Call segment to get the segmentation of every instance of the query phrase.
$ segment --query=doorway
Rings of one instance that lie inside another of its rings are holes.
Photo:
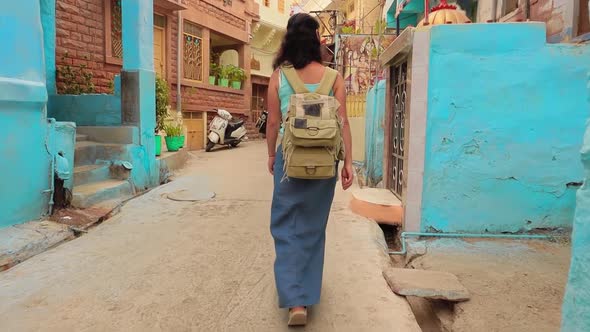
[[[166,77],[166,23],[166,17],[158,14],[154,14],[154,70],[159,77],[165,79]]]
[[[205,134],[206,112],[183,112],[183,122],[187,129],[187,146],[190,151],[196,150],[200,150],[204,149],[205,145]]]
[[[590,17],[589,4],[588,0],[578,0],[579,2],[579,12],[577,28],[577,36],[580,36],[590,32]]]

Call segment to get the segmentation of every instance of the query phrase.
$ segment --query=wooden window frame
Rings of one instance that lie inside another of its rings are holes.
[[[271,2],[270,0],[263,0],[263,5],[268,8],[270,8]]]
[[[123,57],[120,58],[113,56],[112,49],[112,18],[111,5],[113,0],[103,0],[104,8],[104,34],[105,46],[104,44],[105,50],[105,62],[109,64],[117,65],[122,66],[123,62]]]
[[[178,74],[182,75],[182,81],[186,83],[191,86],[196,83],[202,84],[205,80],[205,75],[207,71],[205,67],[209,65],[205,63],[205,58],[204,53],[210,51],[205,49],[204,44],[203,32],[204,28],[192,21],[183,18],[182,25],[182,55],[183,59],[181,69],[182,67],[182,72],[180,72],[180,67]],[[184,53],[185,51],[185,42],[184,40],[186,35],[196,38],[200,39],[201,51],[202,62],[203,62],[201,70],[201,80],[197,80],[185,77],[184,69],[185,67]],[[188,23],[197,27],[201,30],[201,36],[196,36],[185,31],[185,23]]]

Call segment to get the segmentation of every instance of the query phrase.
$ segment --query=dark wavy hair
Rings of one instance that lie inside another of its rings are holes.
[[[308,14],[303,13],[299,13],[290,17],[287,26],[287,31],[273,65],[275,69],[285,64],[290,64],[296,69],[300,69],[312,62],[317,62],[322,63],[321,48],[320,40],[318,38],[317,32],[320,26],[318,21]]]

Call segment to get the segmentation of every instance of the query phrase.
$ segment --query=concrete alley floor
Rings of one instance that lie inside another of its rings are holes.
[[[248,142],[236,149],[194,154],[186,168],[170,183],[129,202],[120,213],[83,236],[32,258],[0,274],[0,331],[286,331],[286,311],[278,309],[272,269],[274,254],[269,222],[272,181],[266,170],[266,145],[262,142]],[[338,190],[329,225],[322,302],[310,311],[310,322],[304,331],[420,331],[407,301],[392,294],[382,276],[382,266],[389,263],[380,229],[375,223],[353,215],[348,208],[349,194]],[[167,199],[165,194],[193,188],[216,192],[216,198],[206,202],[184,202]]]

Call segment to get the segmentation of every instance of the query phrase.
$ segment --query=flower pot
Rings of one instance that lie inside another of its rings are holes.
[[[180,136],[166,136],[165,138],[167,149],[170,152],[175,152],[179,150],[181,146],[182,141],[182,137]]]
[[[232,88],[235,89],[240,90],[241,88],[241,82],[237,81],[232,81],[231,84]]]
[[[160,156],[161,154],[161,147],[162,143],[161,136],[159,135],[155,135],[155,154],[156,156]]]
[[[223,87],[229,87],[229,80],[227,79],[220,79],[219,81],[219,85]]]
[[[216,76],[209,76],[209,84],[211,85],[215,85],[216,81]]]

